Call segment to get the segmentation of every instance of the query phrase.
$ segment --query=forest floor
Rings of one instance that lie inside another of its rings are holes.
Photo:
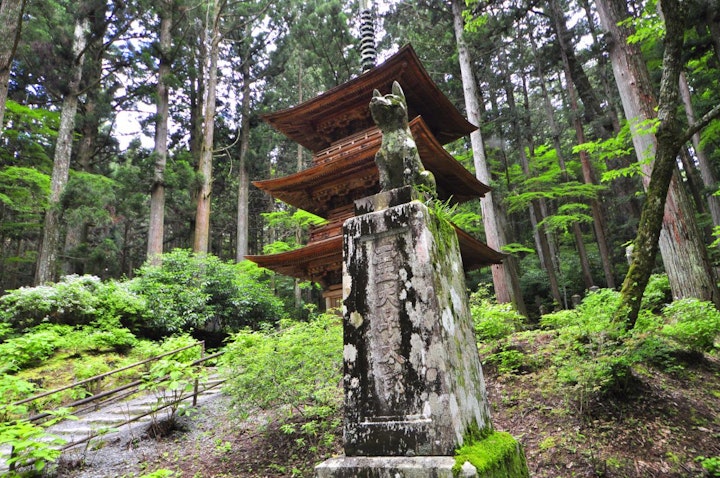
[[[671,371],[661,371],[651,368],[634,368],[623,393],[587,400],[579,391],[549,392],[545,382],[548,370],[498,375],[492,366],[485,366],[486,383],[496,429],[510,432],[524,445],[531,477],[650,477],[677,478],[714,476],[703,470],[700,457],[720,457],[720,361],[713,356],[687,357],[684,368]],[[180,419],[178,427],[165,436],[151,439],[142,429],[123,437],[108,438],[101,446],[64,456],[54,476],[76,478],[137,477],[161,470],[172,470],[175,474],[155,473],[155,477],[165,476],[194,478],[311,476],[314,465],[331,455],[340,453],[341,430],[337,428],[334,448],[318,450],[317,445],[283,430],[280,412],[258,413],[246,419],[239,418],[227,397],[221,396],[202,406],[194,415]]]

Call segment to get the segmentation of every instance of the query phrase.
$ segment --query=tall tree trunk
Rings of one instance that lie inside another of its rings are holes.
[[[20,36],[22,21],[22,16],[25,4],[25,0],[2,0],[0,3],[0,29],[3,39],[0,43],[0,136],[2,136],[5,109],[8,93],[9,80],[12,63]]]
[[[169,93],[167,81],[171,72],[171,61],[169,57],[171,46],[172,2],[168,1],[161,4],[160,11],[159,56],[158,77],[156,91],[156,119],[153,154],[155,161],[150,200],[150,212],[148,232],[147,258],[154,264],[158,265],[163,252],[164,234],[165,192],[164,175],[167,161],[168,149]]]
[[[682,9],[677,0],[661,0],[661,6],[666,18],[665,49],[663,57],[663,70],[657,116],[659,123],[656,135],[642,134],[638,129],[641,122],[655,117],[655,101],[646,67],[636,45],[627,43],[628,29],[618,24],[627,17],[626,3],[621,0],[599,0],[597,4],[601,20],[611,38],[610,55],[626,115],[630,123],[635,150],[641,160],[648,150],[654,159],[647,183],[646,197],[634,246],[631,264],[621,290],[623,304],[629,308],[626,326],[633,327],[639,312],[642,296],[650,276],[657,251],[661,252],[672,290],[675,298],[691,297],[718,302],[720,298],[711,267],[687,197],[678,178],[676,157],[684,140],[676,115],[679,99],[679,76],[682,66],[681,57],[684,34]]]
[[[60,240],[60,199],[68,181],[71,157],[73,134],[78,103],[79,88],[82,77],[83,61],[86,44],[86,34],[88,27],[88,22],[86,18],[78,19],[75,26],[72,51],[72,62],[71,74],[68,86],[68,91],[63,100],[58,135],[54,155],[50,197],[43,230],[43,238],[39,252],[35,278],[36,285],[55,280],[57,257]]]
[[[543,206],[539,201],[533,200],[530,204],[530,213],[537,249],[541,264],[547,275],[553,300],[559,305],[563,304],[562,296],[556,272],[554,246],[551,242],[546,229],[540,224],[545,218]],[[530,135],[531,127],[525,124],[525,135],[520,123],[520,112],[517,107],[514,95],[513,85],[511,79],[505,52],[501,50],[499,54],[499,59],[501,71],[501,79],[505,93],[514,139],[522,170],[526,177],[532,177],[528,158],[525,150],[526,142],[526,135]],[[525,79],[523,75],[523,88],[525,88]],[[532,147],[529,140],[528,145]]]
[[[100,121],[101,83],[103,71],[103,58],[106,48],[105,41],[109,23],[106,19],[108,14],[108,4],[104,2],[94,2],[88,14],[90,24],[84,64],[83,84],[84,100],[80,102],[77,128],[80,134],[76,152],[76,159],[79,169],[86,172],[92,172],[93,166],[93,161],[96,157],[97,141],[99,135]]]
[[[700,144],[700,133],[695,133],[691,138],[696,157],[701,178],[707,193],[705,194],[708,208],[715,226],[720,226],[720,197],[711,194],[718,188],[718,182],[716,173],[703,148]],[[696,119],[687,80],[683,72],[680,72],[680,92],[688,121],[689,124],[694,124]]]
[[[553,146],[556,152],[557,157],[563,181],[567,183],[569,180],[565,161],[560,142],[561,131],[555,119],[555,113],[547,88],[545,77],[545,73],[537,56],[537,48],[532,35],[528,35],[532,49],[534,62],[536,67],[544,103],[545,112],[549,122],[552,135]],[[572,231],[574,238],[584,281],[586,289],[592,288],[594,283],[581,229],[579,224],[576,221],[572,226]]]
[[[462,9],[464,5],[460,0],[453,0],[452,5],[455,35],[458,48],[458,53],[462,79],[464,96],[468,118],[471,123],[479,126],[481,122],[479,98],[468,47],[464,37],[464,24],[462,16]],[[527,311],[520,289],[517,270],[517,263],[513,257],[507,256],[502,264],[492,266],[492,275],[496,298],[499,303],[512,303],[515,309],[523,315],[527,315]],[[487,244],[498,251],[507,243],[501,218],[498,198],[494,197],[493,193],[489,192],[481,200],[481,209]],[[477,179],[489,186],[491,183],[491,178],[485,155],[481,132],[478,128],[470,134]]]
[[[557,0],[551,0],[546,3],[546,9],[552,21],[552,26],[557,36],[559,46],[569,68],[569,72],[577,89],[578,94],[585,106],[585,123],[593,124],[599,137],[606,138],[610,137],[613,129],[610,119],[604,112],[599,99],[586,74],[581,63],[576,57],[572,41],[572,33],[568,30],[563,10]]]
[[[593,227],[604,272],[606,287],[615,288],[615,282],[612,270],[612,258],[609,249],[605,232],[605,216],[599,200],[591,198],[590,202],[593,219]],[[565,75],[572,121],[576,134],[577,144],[585,144],[584,130],[578,107],[577,94],[573,81],[567,56],[562,51],[563,69]],[[585,184],[597,184],[587,153],[583,150],[579,154]],[[552,108],[546,99],[546,112],[552,118]],[[579,234],[574,231],[575,236]],[[588,281],[586,277],[586,286]]]
[[[593,227],[603,268],[606,284],[608,288],[615,288],[615,281],[612,266],[612,260],[605,232],[605,215],[602,207],[598,199],[591,199],[591,208],[593,219]],[[584,129],[580,118],[577,112],[578,109],[576,93],[570,77],[566,71],[567,84],[567,88],[573,120],[572,120],[575,130],[578,144],[585,143]],[[597,184],[594,172],[586,151],[582,150],[579,153],[584,183],[588,184]]]
[[[239,159],[238,195],[237,218],[237,238],[236,261],[239,262],[243,260],[248,253],[248,233],[249,211],[249,176],[247,170],[247,154],[249,150],[250,130],[251,98],[251,88],[250,59],[246,58],[241,67],[243,87],[242,86],[241,121],[241,131]]]
[[[589,0],[578,0],[578,2],[583,9],[587,20],[588,29],[593,39],[594,50],[601,53],[594,55],[598,63],[597,73],[602,90],[606,98],[612,98],[614,90],[609,79],[610,71],[606,55],[602,51],[595,21],[595,17],[591,8]],[[621,128],[617,110],[613,101],[608,101],[606,111],[609,117],[613,133],[617,134]],[[568,71],[568,83],[572,82],[570,73]]]
[[[220,24],[224,2],[218,1],[215,5],[213,16],[208,48],[209,61],[207,69],[207,86],[204,101],[203,131],[198,168],[198,172],[201,177],[201,184],[198,191],[193,251],[197,253],[209,253],[210,219],[214,141],[214,122],[216,110],[216,93],[218,77],[219,48],[221,39]]]

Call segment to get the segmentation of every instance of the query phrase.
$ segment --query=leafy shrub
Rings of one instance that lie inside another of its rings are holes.
[[[527,363],[528,357],[521,351],[514,349],[505,349],[487,356],[485,360],[487,363],[495,365],[497,368],[497,373],[501,375],[506,374],[516,374]]]
[[[4,341],[7,338],[11,335],[13,331],[13,327],[9,324],[5,322],[0,322],[0,342]]]
[[[559,329],[577,324],[581,319],[580,313],[576,310],[563,310],[543,315],[540,319],[540,324],[543,328],[550,329]]]
[[[147,302],[145,296],[132,290],[130,281],[111,281],[103,282],[96,292],[98,303],[98,313],[95,324],[106,329],[110,329],[118,327],[118,323],[131,330],[135,330],[138,324],[147,313]]]
[[[216,330],[236,330],[243,326],[257,326],[264,322],[276,322],[280,314],[281,305],[269,289],[251,277],[242,275],[240,266],[223,262],[213,255],[196,255],[186,250],[177,249],[162,256],[161,265],[145,264],[137,273],[137,277],[132,281],[131,290],[146,297],[148,314],[143,325],[144,332],[156,337],[191,331],[205,327]]]
[[[17,331],[26,330],[42,323],[77,325],[85,325],[98,322],[123,320],[129,324],[134,323],[144,310],[144,303],[141,297],[136,296],[124,285],[113,281],[103,282],[96,276],[86,276],[70,275],[63,278],[56,284],[22,288],[11,291],[0,298],[0,320],[9,324]]]
[[[17,418],[14,414],[24,415],[27,411],[25,406],[20,406],[20,409],[16,409],[12,410],[8,407],[11,403],[22,400],[29,397],[37,391],[37,386],[33,383],[9,374],[0,374],[0,422],[4,422],[12,419]]]
[[[63,453],[57,447],[66,441],[46,432],[44,428],[24,420],[0,423],[0,445],[12,447],[12,456],[5,462],[10,466],[21,468],[34,464],[35,472],[41,472],[49,462],[55,461]],[[12,478],[26,475],[10,470],[6,476]]]
[[[624,346],[625,335],[621,323],[612,320],[619,304],[620,294],[610,289],[603,289],[588,294],[574,311],[568,311],[545,315],[541,323],[557,330],[557,335],[553,343],[552,361],[557,371],[557,378],[561,384],[569,385],[573,395],[582,403],[588,400],[591,396],[608,392],[624,387],[627,383],[631,361],[627,350]]]
[[[716,339],[720,333],[720,313],[711,302],[702,301],[692,298],[676,300],[662,311],[667,323],[661,330],[661,333],[693,351],[700,352],[712,350]]]
[[[477,339],[481,341],[494,340],[500,339],[522,329],[525,318],[514,310],[510,304],[498,304],[491,300],[490,294],[487,286],[480,285],[477,291],[470,295],[470,310],[473,321]]]
[[[228,378],[226,388],[239,407],[246,411],[254,406],[263,409],[286,406],[299,411],[309,408],[319,410],[323,408],[339,409],[342,394],[339,385],[342,375],[342,324],[336,315],[324,314],[307,322],[282,321],[278,331],[243,331],[233,335],[221,360],[221,370]]]
[[[104,327],[99,329],[92,327],[87,327],[84,329],[86,346],[91,349],[99,351],[104,350],[112,350],[118,352],[126,352],[132,348],[137,342],[137,337],[128,329],[119,325],[115,327]]]
[[[661,311],[664,306],[672,301],[672,296],[670,288],[669,281],[667,274],[653,274],[650,278],[645,290],[642,300],[641,309],[647,310],[657,313]]]
[[[37,330],[8,340],[0,344],[0,355],[3,359],[0,365],[0,373],[7,373],[23,369],[35,364],[51,356],[56,349],[64,342],[57,330],[66,330],[63,328],[49,328],[45,327]]]
[[[711,477],[720,477],[720,456],[706,457],[701,456],[696,458]]]

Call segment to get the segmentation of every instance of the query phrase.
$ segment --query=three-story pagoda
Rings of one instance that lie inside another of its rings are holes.
[[[410,126],[424,167],[435,175],[439,199],[459,203],[483,196],[490,191],[441,146],[471,133],[476,127],[467,121],[432,81],[411,46],[407,45],[380,65],[347,82],[297,106],[264,116],[264,120],[276,129],[312,152],[312,165],[303,171],[280,178],[252,182],[254,185],[286,203],[325,218],[327,223],[311,230],[308,245],[295,250],[276,254],[246,256],[259,265],[282,274],[322,284],[327,308],[340,306],[342,298],[342,223],[354,214],[354,201],[377,193],[380,189],[374,157],[381,143],[381,133],[372,120],[368,106],[374,88],[383,93],[390,91],[393,81],[398,81],[404,90],[409,110]],[[456,227],[465,270],[502,262],[503,255]]]

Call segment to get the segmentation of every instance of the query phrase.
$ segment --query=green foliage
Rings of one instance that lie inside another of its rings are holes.
[[[534,254],[536,253],[535,249],[530,248],[523,245],[519,243],[510,243],[502,246],[501,250],[506,253],[511,254],[525,253]]]
[[[18,417],[24,415],[27,411],[26,406],[21,405],[19,406],[10,407],[11,403],[22,400],[29,397],[37,391],[37,386],[33,383],[9,374],[3,373],[0,376],[0,408],[0,422],[4,422]]]
[[[655,312],[659,312],[664,306],[672,301],[672,297],[668,277],[666,274],[653,274],[650,277],[643,296],[641,308]]]
[[[153,363],[150,369],[143,377],[143,382],[140,387],[141,390],[148,390],[156,396],[155,412],[152,416],[153,420],[157,420],[159,411],[163,409],[169,410],[168,420],[172,423],[180,413],[184,412],[187,404],[179,401],[183,398],[188,396],[193,389],[195,381],[201,377],[201,368],[188,362],[183,361],[177,356],[171,356]]]
[[[128,329],[123,327],[118,323],[117,326],[113,327],[106,323],[102,328],[92,327],[85,327],[82,332],[85,337],[85,342],[87,347],[93,350],[98,351],[110,350],[122,353],[130,350],[137,342],[136,336]]]
[[[11,467],[17,469],[32,466],[35,472],[41,472],[47,464],[56,460],[63,452],[57,447],[66,441],[48,432],[44,429],[64,419],[73,418],[67,409],[60,409],[49,412],[52,418],[40,426],[26,420],[0,421],[0,446],[10,446],[13,452],[5,462]],[[22,472],[9,471],[5,476],[10,478],[24,476]],[[7,416],[6,406],[0,406],[0,416]]]
[[[661,333],[693,351],[698,352],[711,351],[715,346],[715,342],[720,332],[720,313],[712,303],[692,298],[688,298],[675,301],[664,308],[663,314],[667,322],[661,329]]]
[[[617,136],[606,139],[599,139],[593,142],[588,142],[578,145],[573,148],[573,154],[577,154],[583,151],[587,153],[596,165],[601,166],[609,161],[634,155],[634,148],[632,142],[632,137],[628,121],[624,122]],[[602,176],[602,181],[607,182],[620,177],[634,176],[640,173],[641,169],[641,163],[634,162],[628,167],[623,169],[609,170],[605,171]],[[601,170],[606,170],[603,166]]]
[[[521,330],[524,325],[525,318],[514,310],[510,304],[497,304],[491,298],[489,291],[489,286],[480,285],[477,291],[471,294],[469,304],[477,339],[481,341],[497,340],[508,336],[517,331]]]
[[[76,171],[72,171],[61,199],[65,219],[71,224],[80,225],[91,223],[96,226],[109,224],[112,219],[109,206],[116,201],[115,194],[116,182],[109,178],[101,175]]]
[[[472,235],[477,236],[482,232],[482,216],[477,212],[478,208],[474,210],[467,210],[464,206],[467,204],[462,204],[463,207],[457,210],[450,219],[452,223],[464,231]]]
[[[493,353],[487,356],[484,362],[495,366],[498,374],[516,374],[532,360],[529,356],[518,350],[510,348],[512,349],[504,349]]]
[[[5,123],[3,127],[3,136],[4,144],[0,151],[0,160],[4,165],[11,164],[23,167],[40,168],[32,174],[50,174],[52,161],[51,156],[59,124],[59,112],[40,108],[25,106],[9,99],[6,103]],[[17,164],[19,159],[22,164]]]
[[[49,323],[75,325],[87,325],[95,321],[117,319],[133,322],[144,309],[144,302],[138,297],[133,295],[126,287],[113,282],[104,283],[94,276],[84,276],[70,275],[64,277],[56,284],[22,288],[11,291],[0,298],[0,320],[10,324],[18,331],[26,330],[41,323]]]
[[[0,373],[7,373],[20,370],[30,366],[35,365],[51,356],[56,349],[63,343],[62,333],[67,331],[67,327],[43,327],[29,333],[9,339],[0,344],[0,354],[3,358],[2,364],[0,364]]]
[[[326,223],[327,221],[320,217],[301,209],[296,209],[288,210],[286,205],[282,205],[278,202],[278,208],[274,211],[261,214],[268,227],[272,229],[277,240],[263,247],[263,254],[271,254],[284,252],[296,249],[302,245],[303,237],[311,226],[318,226]]]
[[[642,13],[636,16],[631,15],[620,23],[621,26],[632,27],[634,33],[628,36],[627,40],[629,44],[641,43],[655,43],[662,40],[665,34],[665,28],[664,23],[659,13],[656,0],[646,2],[644,7]]]
[[[174,478],[179,475],[175,472],[168,469],[159,469],[150,473],[141,475],[139,478]]]
[[[720,477],[720,456],[706,457],[701,456],[696,459],[701,463],[701,465],[707,472],[711,477]]]
[[[324,314],[307,322],[281,321],[279,330],[243,331],[233,335],[221,360],[221,367],[228,380],[226,388],[242,411],[246,412],[255,407],[263,409],[286,406],[302,414],[322,412],[325,416],[340,406],[341,394],[338,386],[342,375],[342,327],[339,319],[336,315]]]
[[[620,303],[620,296],[618,292],[608,289],[603,289],[588,294],[574,311],[562,311],[542,316],[540,323],[542,327],[553,330],[555,334],[548,353],[559,384],[583,406],[591,397],[622,388],[627,384],[631,362],[627,350],[623,348],[624,330],[614,319]]]
[[[50,189],[50,177],[33,168],[10,166],[0,170],[0,203],[6,208],[15,212],[21,218],[29,219],[26,214],[41,214],[47,206]]]
[[[288,414],[278,427],[282,433],[291,436],[297,446],[316,456],[320,456],[334,447],[337,440],[336,431],[342,422],[339,413],[342,401],[342,390],[340,386],[342,374],[342,327],[340,318],[330,314],[323,314],[306,322],[282,321],[278,330],[251,331],[239,332],[232,337],[221,360],[221,372],[228,378],[226,389],[241,413],[246,416],[253,410],[270,408],[286,410]]]
[[[593,219],[589,213],[591,208],[588,205],[580,203],[568,203],[558,207],[557,213],[549,216],[542,220],[538,225],[544,227],[549,231],[558,231],[567,232],[574,224],[583,223],[592,223]]]
[[[132,280],[131,290],[146,297],[147,309],[151,312],[140,326],[144,333],[158,337],[186,331],[192,331],[203,327],[215,330],[233,331],[245,326],[257,327],[263,323],[271,323],[278,320],[282,306],[280,302],[265,285],[240,272],[246,267],[224,262],[212,255],[196,255],[186,250],[177,249],[162,256],[160,265],[145,264],[137,273],[137,277]]]

